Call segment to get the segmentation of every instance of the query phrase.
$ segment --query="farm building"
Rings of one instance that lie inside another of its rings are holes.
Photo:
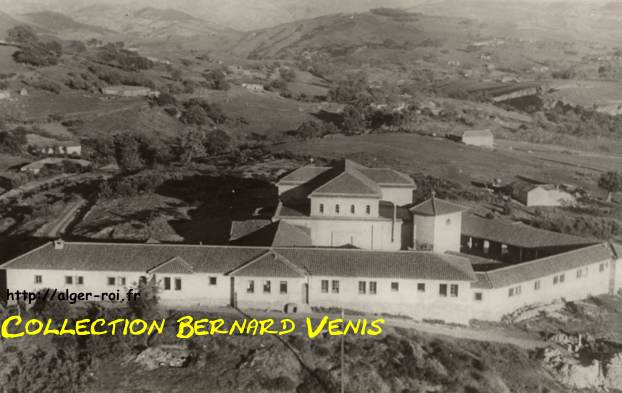
[[[46,158],[32,162],[21,167],[20,171],[24,172],[28,172],[35,175],[40,173],[44,168],[49,167],[59,167],[64,168],[65,165],[70,165],[77,166],[83,169],[87,169],[91,164],[89,161],[77,159],[69,159],[63,158],[57,157],[59,158]]]
[[[106,95],[110,95],[126,97],[145,97],[158,96],[159,92],[148,87],[138,86],[115,85],[102,88],[102,93]]]
[[[38,140],[28,144],[28,149],[31,154],[53,156],[57,155],[61,156],[64,155],[78,157],[82,155],[82,147],[79,142],[71,141],[64,141],[54,140],[50,138],[38,138]]]
[[[260,92],[265,90],[264,89],[263,85],[254,83],[244,83],[243,82],[242,87],[250,91]]]
[[[493,148],[494,146],[494,136],[490,130],[486,129],[487,130],[472,130],[464,131],[462,135],[461,140],[464,144],[468,145],[484,147]]]
[[[455,203],[433,197],[413,206],[414,182],[408,176],[388,168],[371,168],[346,160],[329,167],[304,166],[286,175],[278,183],[280,205],[272,223],[256,222],[235,228],[237,245],[212,246],[147,243],[50,242],[4,263],[7,290],[35,292],[44,288],[95,293],[125,291],[143,281],[152,280],[159,286],[161,301],[164,305],[184,308],[202,306],[235,306],[243,309],[300,310],[335,307],[371,313],[402,315],[421,320],[431,319],[455,323],[468,323],[471,319],[498,321],[506,315],[524,307],[563,299],[573,301],[595,295],[616,293],[622,286],[622,270],[617,265],[622,252],[622,246],[609,242],[599,242],[513,223],[477,217]]]
[[[512,197],[526,206],[559,206],[567,204],[574,204],[576,200],[573,195],[557,186],[552,184],[537,184],[521,181],[517,181],[512,184]]]

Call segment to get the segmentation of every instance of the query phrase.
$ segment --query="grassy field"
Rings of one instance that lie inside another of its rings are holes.
[[[513,149],[506,148],[490,150],[467,146],[444,139],[397,133],[395,134],[379,134],[333,139],[318,139],[274,146],[275,151],[289,151],[295,153],[335,159],[345,156],[370,166],[386,166],[396,168],[412,174],[419,172],[449,179],[465,184],[481,178],[510,180],[518,175],[530,177],[546,182],[575,184],[595,190],[599,170],[621,168],[622,158],[610,156],[568,154],[553,150],[542,150],[537,152],[521,151],[516,148],[517,142],[513,142]]]

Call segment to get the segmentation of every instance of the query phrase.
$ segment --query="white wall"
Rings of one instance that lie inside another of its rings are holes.
[[[395,279],[363,277],[327,277],[315,276],[310,278],[310,305],[317,307],[343,307],[348,309],[376,313],[384,313],[409,316],[415,319],[441,319],[446,322],[465,323],[471,318],[470,310],[467,306],[471,304],[472,294],[469,282],[460,282],[429,280]],[[329,280],[329,293],[321,293],[321,280]],[[439,287],[440,283],[447,284],[447,296],[442,298],[439,294]],[[452,297],[449,293],[451,284],[458,284],[458,297]],[[369,287],[369,281],[375,281],[377,285],[377,294],[370,294]],[[360,294],[358,285],[359,281],[366,281],[366,294]],[[332,293],[332,280],[339,280],[339,293]],[[391,282],[399,283],[399,291],[391,291]],[[425,283],[425,293],[417,290],[417,283]]]
[[[280,277],[248,277],[236,276],[234,284],[238,308],[247,308],[266,309],[284,311],[284,306],[290,302],[299,306],[303,305],[305,300],[303,283],[307,282],[305,278]],[[287,282],[287,293],[280,293],[280,282]],[[263,292],[263,285],[265,281],[270,281],[270,293]],[[247,290],[249,281],[254,281],[254,292],[250,294]]]
[[[399,250],[402,248],[401,239],[402,221],[398,219],[393,226],[392,220],[385,220],[373,219],[369,220],[347,219],[325,219],[327,220],[302,218],[298,219],[285,218],[284,221],[290,224],[309,228],[313,246],[319,246],[334,247],[352,243],[356,246],[364,249],[375,250]],[[394,232],[393,238],[392,231]]]
[[[584,299],[592,295],[608,294],[609,290],[610,273],[613,265],[611,260],[605,260],[583,267],[587,269],[587,275],[577,279],[577,269],[570,270],[539,278],[540,284],[540,289],[536,290],[534,285],[536,280],[532,280],[501,288],[484,290],[473,289],[473,292],[482,292],[483,298],[480,302],[472,300],[474,318],[485,320],[499,320],[503,316],[527,305],[540,303],[545,304],[563,298],[568,301],[574,301]],[[509,289],[521,286],[520,295],[509,296]],[[553,284],[554,276],[558,276],[563,273],[565,277],[563,283]],[[607,263],[605,271],[599,271],[600,263]]]
[[[311,208],[310,215],[320,217],[374,217],[374,218],[379,216],[379,199],[373,198],[356,198],[334,197],[311,197]],[[339,213],[337,213],[334,206],[339,205]],[[368,205],[370,209],[370,214],[365,213]],[[320,205],[323,205],[324,212],[320,212]],[[354,213],[351,212],[351,207],[353,204],[355,209]]]
[[[432,245],[432,251],[439,253],[443,253],[446,251],[451,251],[460,252],[461,226],[461,221],[462,215],[460,211],[455,213],[436,216],[428,216],[414,215],[414,221],[415,229],[414,234],[415,238],[414,241],[418,248],[425,244]]]
[[[381,187],[382,195],[382,200],[386,201],[390,201],[398,206],[402,206],[413,203],[413,192],[415,189],[414,187],[410,188],[402,187],[385,187]]]
[[[10,291],[23,290],[33,292],[47,288],[65,290],[72,292],[91,292],[98,294],[105,292],[119,292],[123,298],[130,287],[135,287],[141,276],[149,276],[145,273],[110,271],[75,271],[19,269],[7,269],[7,287]],[[229,282],[230,278],[219,274],[193,273],[195,274],[156,274],[156,279],[160,285],[161,290],[159,294],[161,303],[166,304],[187,306],[192,305],[228,305],[230,301]],[[114,286],[108,285],[108,277],[125,277],[126,285],[120,285],[118,279]],[[163,290],[163,277],[171,277],[171,290]],[[174,289],[174,278],[182,278],[182,289],[178,291]],[[65,284],[65,275],[74,277],[72,285]],[[217,285],[209,285],[209,276],[217,277]],[[42,283],[35,284],[35,275],[42,275]],[[82,285],[77,284],[76,276],[82,276],[84,281]]]
[[[548,190],[538,187],[537,187],[527,192],[527,206],[560,206],[562,203],[562,201],[569,203],[574,203],[575,200],[573,196],[566,192],[559,190]]]

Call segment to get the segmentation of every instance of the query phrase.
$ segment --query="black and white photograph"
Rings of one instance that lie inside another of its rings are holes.
[[[622,392],[622,0],[0,0],[0,393],[611,393]]]

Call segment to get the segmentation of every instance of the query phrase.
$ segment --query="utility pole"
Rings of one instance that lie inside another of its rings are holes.
[[[345,313],[343,307],[342,308],[341,313],[341,317],[343,321],[344,327],[344,333],[341,337],[341,393],[345,393],[345,387],[344,378],[345,374],[344,363],[344,351],[345,329],[346,324],[345,319]]]

